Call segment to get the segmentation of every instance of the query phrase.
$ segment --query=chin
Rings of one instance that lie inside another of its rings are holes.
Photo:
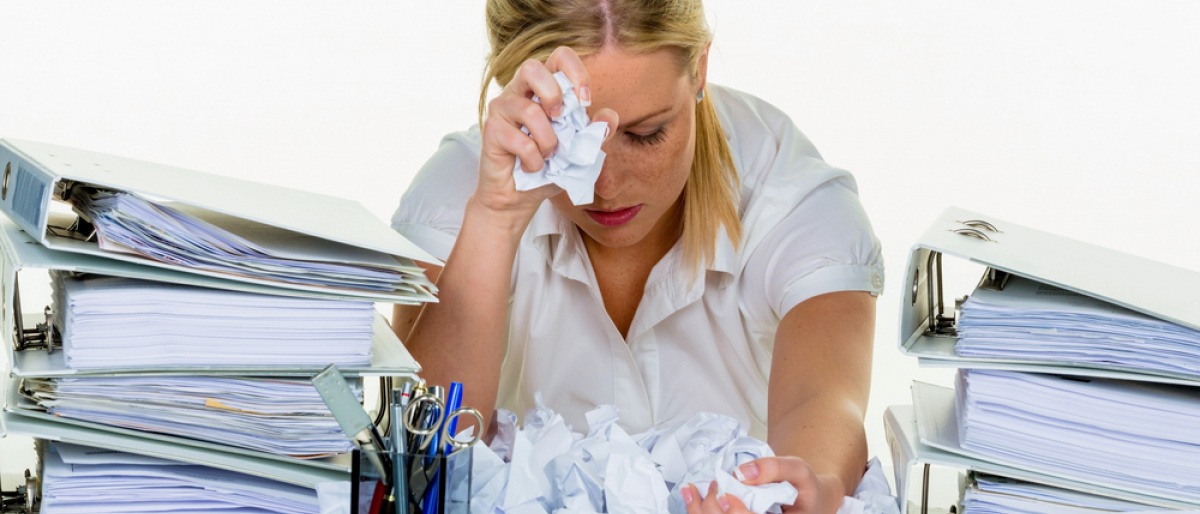
[[[615,248],[629,247],[641,241],[645,236],[645,232],[631,227],[608,227],[598,226],[596,227],[584,228],[583,231],[589,238],[606,247]]]

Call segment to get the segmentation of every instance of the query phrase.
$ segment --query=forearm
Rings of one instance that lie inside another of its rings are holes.
[[[840,495],[852,495],[861,480],[868,455],[862,412],[855,403],[833,396],[822,397],[818,396],[809,399],[803,403],[772,418],[769,423],[768,442],[777,454],[802,457],[824,481],[829,482],[832,477],[837,479],[830,484],[830,491]]]
[[[522,221],[488,212],[472,199],[467,205],[460,233],[439,277],[439,302],[426,305],[405,341],[407,347],[422,367],[422,376],[430,383],[445,385],[452,380],[464,383],[464,404],[478,408],[489,421],[496,398],[500,369],[504,357],[512,266],[521,234],[528,220]]]
[[[861,480],[867,458],[864,421],[870,388],[871,360],[874,330],[875,299],[865,292],[837,292],[815,297],[799,304],[786,314],[776,335],[768,397],[768,441],[777,454],[801,457],[826,482],[836,476],[839,497],[852,494]]]

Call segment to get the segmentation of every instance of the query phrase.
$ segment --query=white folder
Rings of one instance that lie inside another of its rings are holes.
[[[293,250],[326,261],[351,262],[364,258],[404,273],[413,279],[402,288],[390,292],[338,289],[337,296],[353,296],[374,301],[400,303],[435,301],[433,286],[414,261],[441,264],[438,260],[407,240],[355,202],[314,193],[88,151],[42,143],[6,139],[0,141],[0,165],[4,168],[0,194],[0,209],[40,243],[51,249],[90,254],[151,266],[184,269],[136,255],[102,251],[95,242],[73,237],[66,228],[75,218],[61,210],[61,194],[72,185],[80,184],[136,194],[141,197],[178,204],[201,218],[222,219],[284,234],[281,238],[304,242]],[[188,268],[190,273],[316,292],[330,291],[320,286],[295,284]]]
[[[1006,272],[1088,296],[1188,328],[1200,330],[1200,313],[1195,295],[1200,289],[1200,273],[1008,222],[959,208],[950,208],[943,212],[912,248],[907,264],[901,306],[900,351],[918,357],[921,366],[940,367],[1007,369],[1017,371],[1065,374],[1195,385],[1198,379],[1183,374],[1151,373],[1117,365],[1066,365],[1029,358],[1015,359],[964,358],[955,353],[955,306],[952,293],[945,291],[942,282],[943,261],[968,261],[988,267],[981,285],[1002,281]]]
[[[200,464],[252,474],[309,487],[321,482],[348,480],[351,472],[350,456],[346,454],[324,459],[304,460],[174,436],[138,431],[49,415],[34,406],[19,394],[20,381],[26,378],[134,374],[189,374],[255,376],[310,377],[320,372],[322,367],[257,368],[253,367],[215,368],[91,369],[83,371],[66,368],[61,350],[49,351],[45,348],[19,349],[21,336],[44,336],[35,327],[42,317],[38,314],[23,314],[18,310],[37,311],[43,306],[29,301],[21,305],[18,284],[23,271],[45,279],[43,270],[60,270],[226,289],[265,294],[326,297],[330,295],[225,280],[83,254],[51,250],[41,245],[9,220],[0,215],[0,282],[3,292],[0,328],[11,375],[0,379],[0,437],[11,434],[106,448]],[[371,364],[367,366],[346,366],[339,369],[347,376],[415,376],[421,369],[382,317],[377,315],[374,326]],[[17,319],[28,321],[21,324],[19,329]]]
[[[1200,508],[1200,498],[1179,495],[1172,497],[1153,496],[1121,483],[1102,483],[1064,474],[1053,474],[997,461],[993,458],[981,456],[963,448],[959,440],[953,389],[917,381],[912,385],[913,406],[890,406],[885,414],[885,429],[893,453],[898,489],[901,482],[909,483],[911,470],[921,464],[935,464],[984,473],[1160,507],[1196,509]]]
[[[10,221],[0,216],[0,281],[3,291],[3,309],[0,328],[7,336],[4,347],[14,375],[25,377],[52,377],[83,374],[65,366],[62,352],[38,348],[17,350],[22,346],[17,339],[24,336],[45,337],[35,329],[40,316],[27,314],[42,311],[43,305],[30,303],[22,304],[18,289],[21,272],[25,270],[61,270],[266,294],[327,297],[327,295],[224,280],[162,268],[145,266],[83,254],[50,250],[40,245]],[[345,366],[340,370],[348,376],[415,376],[420,370],[419,366],[381,316],[376,316],[372,339],[372,363],[367,366]],[[96,369],[85,372],[89,374],[155,373],[160,374],[210,374],[276,376],[311,376],[320,372],[323,366],[311,368],[285,368],[265,367],[213,368]]]

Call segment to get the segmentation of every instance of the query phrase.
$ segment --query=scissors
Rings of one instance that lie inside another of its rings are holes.
[[[414,439],[408,447],[411,452],[426,452],[430,445],[440,440],[448,446],[447,457],[469,447],[480,440],[483,424],[483,416],[477,409],[470,407],[461,407],[447,412],[445,401],[433,391],[436,387],[413,392],[414,396],[404,411],[403,418],[404,426],[410,437]],[[460,440],[452,432],[459,418],[465,414],[475,419],[476,425],[480,429],[473,432],[468,439]]]
[[[443,388],[436,386],[425,388],[418,385],[403,413],[402,422],[409,436],[407,457],[409,474],[408,493],[411,504],[426,507],[416,512],[441,511],[440,507],[435,509],[431,503],[443,504],[447,487],[439,477],[446,477],[447,460],[480,440],[483,424],[482,415],[477,409],[457,406],[461,401],[461,386],[456,394],[451,394],[450,405],[443,398]],[[454,434],[458,419],[464,415],[474,418],[478,429],[465,439],[458,439]]]

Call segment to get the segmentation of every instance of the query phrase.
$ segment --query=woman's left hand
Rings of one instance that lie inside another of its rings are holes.
[[[818,474],[804,460],[797,457],[764,457],[744,464],[739,468],[745,477],[744,483],[748,485],[759,485],[778,482],[788,482],[798,490],[796,501],[790,506],[783,506],[784,514],[835,514],[840,507],[843,499],[843,487],[841,479],[833,474]],[[718,496],[715,480],[710,486],[707,494],[702,499],[695,485],[690,485],[680,490],[689,514],[750,513],[742,501],[732,495],[724,494]]]

